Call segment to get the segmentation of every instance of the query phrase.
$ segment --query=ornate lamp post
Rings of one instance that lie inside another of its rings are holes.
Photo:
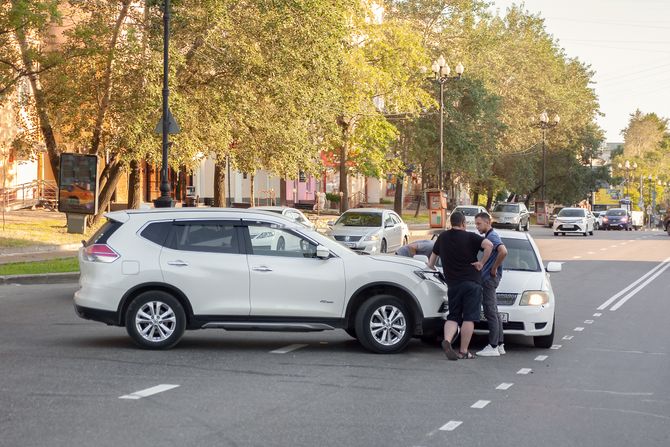
[[[438,182],[438,187],[441,191],[443,190],[444,154],[444,137],[443,124],[444,117],[443,113],[444,107],[444,85],[447,81],[455,79],[460,79],[464,71],[464,67],[460,62],[456,67],[456,76],[449,76],[451,71],[450,67],[447,64],[445,59],[442,55],[435,61],[434,61],[431,68],[434,74],[434,81],[438,83],[440,87],[440,101],[439,114],[440,118],[439,137],[439,148],[440,152]]]
[[[630,197],[629,196],[629,184],[630,182],[629,177],[629,173],[630,171],[634,171],[636,170],[638,166],[636,162],[634,162],[631,167],[629,160],[626,160],[624,164],[618,163],[618,167],[621,171],[621,169],[625,169],[625,174],[626,194],[626,198]]]
[[[541,113],[539,126],[542,130],[542,167],[541,190],[541,198],[544,202],[545,198],[546,178],[546,131],[558,125],[560,121],[560,116],[557,114],[555,114],[551,122],[546,111]]]

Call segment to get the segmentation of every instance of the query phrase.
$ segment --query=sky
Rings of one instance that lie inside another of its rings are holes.
[[[665,118],[670,118],[670,0],[527,0],[523,2],[511,0],[494,0],[492,8],[503,14],[508,6],[523,3],[528,11],[540,14],[545,20],[545,28],[558,42],[568,57],[575,57],[589,65],[595,73],[593,87],[599,99],[600,109],[604,116],[597,120],[605,132],[607,142],[623,142],[621,132],[627,125],[631,113],[638,109],[645,113],[653,112]]]

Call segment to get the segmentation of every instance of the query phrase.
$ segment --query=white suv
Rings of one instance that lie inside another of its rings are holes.
[[[441,330],[445,308],[446,287],[435,275],[424,271],[424,262],[402,257],[361,255],[314,231],[274,213],[253,210],[211,209],[164,209],[119,211],[106,214],[108,221],[79,251],[80,287],[74,296],[75,309],[80,317],[124,327],[139,347],[155,349],[170,348],[178,342],[186,329],[221,328],[226,330],[319,331],[343,328],[366,348],[377,353],[395,353],[405,348],[412,336],[422,337]]]

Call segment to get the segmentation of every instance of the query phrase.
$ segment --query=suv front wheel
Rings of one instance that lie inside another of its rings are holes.
[[[365,301],[358,310],[355,321],[355,329],[358,340],[366,349],[376,353],[397,353],[406,347],[412,337],[413,327],[411,317],[406,305],[397,297],[390,295],[376,295]]]
[[[125,319],[127,332],[136,344],[142,348],[149,349],[168,349],[176,345],[184,333],[186,319],[184,309],[178,300],[168,293],[161,291],[148,291],[142,293],[132,300],[128,308]]]

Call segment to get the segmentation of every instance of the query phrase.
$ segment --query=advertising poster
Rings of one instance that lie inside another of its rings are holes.
[[[82,155],[78,154],[64,153],[60,159],[60,172],[59,187],[58,208],[59,212],[79,214],[95,214],[97,211],[98,182],[97,184],[97,156],[93,155]]]

